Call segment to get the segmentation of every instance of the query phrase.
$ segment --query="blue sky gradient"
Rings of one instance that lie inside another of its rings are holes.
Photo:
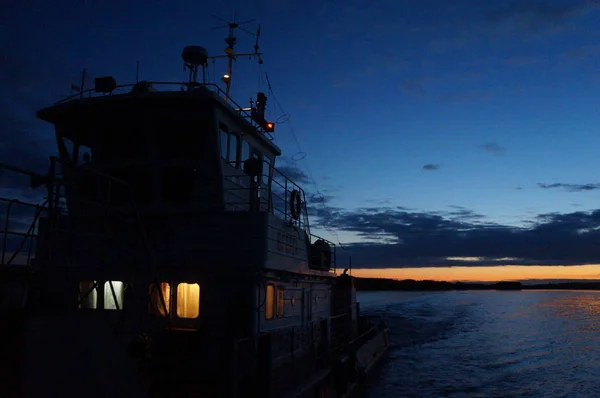
[[[88,85],[98,76],[114,75],[119,83],[134,81],[136,60],[140,62],[140,78],[150,80],[183,80],[181,49],[190,44],[204,45],[212,55],[223,52],[226,30],[209,30],[220,23],[210,13],[230,20],[236,10],[240,20],[256,18],[262,25],[261,49],[265,52],[263,66],[241,59],[235,67],[233,95],[240,103],[261,90],[266,91],[265,71],[282,111],[271,96],[267,113],[273,120],[287,113],[290,121],[277,125],[277,143],[283,148],[287,164],[317,182],[305,185],[308,192],[320,192],[328,198],[325,204],[313,204],[316,230],[337,241],[335,234],[357,252],[358,262],[368,267],[424,264],[401,255],[397,265],[375,259],[372,252],[363,252],[360,243],[368,237],[361,226],[350,227],[344,219],[371,207],[403,207],[411,214],[425,216],[438,212],[452,212],[456,205],[478,216],[479,223],[529,229],[540,214],[586,212],[600,208],[600,187],[554,186],[550,184],[595,184],[600,182],[600,113],[600,0],[513,1],[443,0],[337,1],[272,1],[238,2],[130,1],[126,4],[91,1],[63,1],[60,7],[45,1],[9,2],[0,20],[4,34],[0,38],[3,50],[0,77],[4,93],[1,98],[0,155],[4,160],[38,169],[55,150],[51,126],[35,120],[35,110],[69,94],[70,83],[78,83],[81,69],[88,69]],[[238,51],[252,51],[253,39],[240,31]],[[225,64],[208,67],[212,77],[225,71]],[[306,152],[305,160],[289,162],[300,151]],[[376,232],[397,236],[381,224]],[[592,255],[575,263],[595,261]]]

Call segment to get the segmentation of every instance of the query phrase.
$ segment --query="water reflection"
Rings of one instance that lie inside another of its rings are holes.
[[[600,396],[597,386],[600,378],[600,292],[564,291],[523,291],[519,292],[446,292],[440,293],[400,292],[359,294],[362,310],[385,316],[390,327],[393,348],[378,377],[374,378],[368,397],[473,397],[484,396],[513,397]]]

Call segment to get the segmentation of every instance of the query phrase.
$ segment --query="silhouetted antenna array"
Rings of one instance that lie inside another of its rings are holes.
[[[233,22],[230,22],[218,16],[212,15],[213,19],[214,18],[226,24],[210,28],[212,29],[217,29],[228,28],[228,35],[225,39],[227,46],[224,51],[225,55],[210,57],[213,60],[220,58],[227,58],[228,62],[228,66],[227,73],[220,78],[226,84],[225,101],[228,102],[230,95],[233,67],[233,61],[242,56],[247,56],[250,58],[257,58],[259,65],[263,63],[259,49],[260,26],[259,24],[256,33],[254,33],[240,26],[256,21],[254,20],[249,20],[236,23],[237,13],[235,13]],[[246,53],[235,53],[234,48],[237,42],[237,39],[235,35],[236,29],[240,30],[255,37],[254,52]]]

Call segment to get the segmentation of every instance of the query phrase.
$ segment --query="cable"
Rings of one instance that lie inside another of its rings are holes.
[[[311,202],[325,204],[325,195],[322,194],[315,179],[314,178],[306,159],[306,153],[301,150],[300,144],[294,129],[291,123],[291,118],[289,114],[285,112],[284,108],[278,100],[274,93],[267,73],[265,73],[265,77],[269,93],[279,108],[281,115],[276,122],[282,124],[287,122],[291,133],[298,150],[298,152],[291,157],[294,166],[299,160],[304,160],[307,173],[308,176],[315,188],[317,193],[311,197]],[[333,235],[336,239],[339,246],[345,251],[347,250],[341,242],[337,233],[337,232],[331,229],[326,224],[323,228]],[[330,211],[325,206],[321,209],[332,215]],[[316,200],[315,197],[323,198],[320,200]]]

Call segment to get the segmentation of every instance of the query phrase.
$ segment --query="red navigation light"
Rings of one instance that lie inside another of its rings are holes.
[[[265,132],[269,132],[270,133],[274,132],[275,126],[276,125],[272,122],[267,122],[264,124],[264,128]]]

